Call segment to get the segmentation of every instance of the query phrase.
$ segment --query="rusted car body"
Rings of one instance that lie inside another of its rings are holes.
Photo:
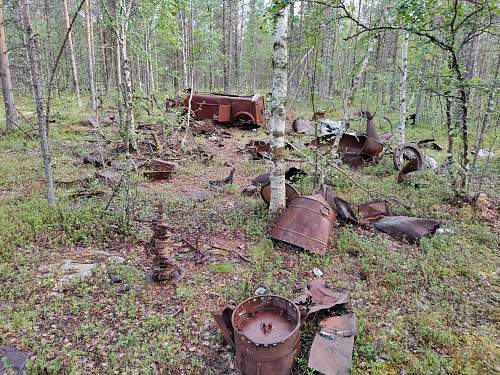
[[[206,93],[193,93],[191,101],[191,110],[194,117],[198,120],[213,120],[225,124],[229,124],[258,127],[264,125],[264,110],[265,108],[263,96],[257,94],[246,96]],[[183,109],[188,112],[190,96],[187,96],[183,102]]]

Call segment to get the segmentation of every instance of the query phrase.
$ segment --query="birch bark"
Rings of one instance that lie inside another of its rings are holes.
[[[405,33],[402,44],[401,49],[401,56],[402,58],[400,70],[400,115],[399,124],[396,130],[399,145],[405,143],[405,127],[407,110],[406,99],[407,68],[407,52],[409,41],[409,33]]]
[[[285,144],[285,102],[287,94],[287,69],[288,59],[287,36],[289,5],[284,8],[279,10],[275,20],[275,28],[273,40],[273,78],[272,83],[271,116],[269,126],[271,154],[271,171],[270,175],[271,195],[269,210],[272,213],[276,213],[285,208],[286,203],[285,192],[285,166],[283,153]]]

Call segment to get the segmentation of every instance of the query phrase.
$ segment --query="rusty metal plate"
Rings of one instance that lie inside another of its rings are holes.
[[[143,172],[146,177],[156,180],[165,180],[169,178],[175,170],[177,166],[175,163],[159,159],[154,159],[149,163],[148,170]]]
[[[333,227],[335,220],[335,212],[321,194],[315,194],[311,196],[295,198],[283,212],[280,217],[279,221],[272,227],[271,234],[271,238],[294,245],[314,253],[325,254],[330,244]]]
[[[350,370],[352,363],[353,346],[357,328],[357,317],[353,314],[346,314],[348,315],[334,316],[320,322],[319,332],[315,336],[309,355],[308,366],[309,367],[325,375],[349,375]]]
[[[440,222],[436,220],[413,217],[401,216],[387,216],[372,223],[378,230],[400,239],[404,238],[413,243],[418,241],[423,238],[433,235],[440,225]]]
[[[287,206],[296,198],[300,196],[300,195],[296,189],[291,185],[287,183],[285,183],[285,187],[286,203]],[[261,196],[264,201],[267,205],[269,205],[271,197],[271,189],[270,184],[265,184],[261,189]]]
[[[380,139],[377,131],[376,128],[374,120],[374,113],[373,115],[368,111],[365,112],[365,113],[367,120],[367,122],[366,133],[368,137],[378,141],[380,141]]]
[[[410,174],[419,170],[418,160],[416,159],[412,159],[405,164],[403,168],[399,171],[397,179],[399,183],[406,181],[410,179]]]
[[[389,215],[389,206],[387,201],[374,201],[365,203],[358,205],[358,212],[361,217],[360,221],[370,221],[379,218],[379,217]]]
[[[340,222],[346,224],[352,224],[356,225],[358,222],[356,216],[348,202],[338,197],[334,198],[335,205],[337,209],[337,218],[338,216]]]
[[[218,116],[214,119],[222,122],[229,122],[231,119],[231,105],[219,105]]]
[[[300,308],[304,318],[307,318],[313,314],[320,311],[329,309],[335,306],[344,304],[348,302],[350,295],[350,291],[343,288],[330,289],[327,285],[325,279],[319,278],[312,281],[307,285],[302,294],[298,296],[294,299],[294,303]]]

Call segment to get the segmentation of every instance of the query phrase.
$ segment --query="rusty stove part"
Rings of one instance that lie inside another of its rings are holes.
[[[330,289],[327,285],[325,280],[321,278],[317,278],[309,283],[301,294],[292,301],[301,309],[302,316],[306,319],[317,312],[329,309],[335,306],[342,305],[348,302],[350,295],[350,291],[343,288]]]
[[[300,133],[309,134],[312,130],[312,128],[308,120],[307,120],[302,117],[301,118],[297,118],[293,121],[292,126],[293,130],[296,132]]]
[[[313,114],[312,120],[315,121],[317,120],[325,117],[325,112],[324,110],[320,108]]]
[[[399,171],[398,175],[397,180],[400,183],[409,180],[411,176],[409,175],[412,173],[418,171],[418,167],[419,167],[417,159],[412,159],[405,164],[403,168]]]
[[[335,220],[335,212],[321,194],[315,194],[310,196],[295,198],[283,212],[280,217],[279,221],[272,227],[271,234],[271,238],[294,245],[314,253],[325,254],[329,246]]]
[[[416,159],[418,163],[417,170],[422,170],[424,167],[424,156],[420,148],[415,144],[409,143],[405,143],[398,146],[394,152],[393,157],[393,161],[396,169],[399,171],[402,169],[405,163],[405,160],[409,160]]]
[[[284,375],[291,374],[295,358],[300,354],[300,313],[298,307],[291,301],[280,296],[265,295],[250,298],[240,303],[233,311],[228,323],[228,307],[214,317],[226,340],[236,348],[236,362],[242,375],[259,375],[263,374]]]
[[[300,195],[296,189],[291,185],[287,183],[285,183],[285,187],[286,205],[288,206],[292,201],[298,197],[300,197]],[[267,184],[261,187],[261,196],[265,203],[268,205],[270,204],[271,194],[271,189],[270,184]]]
[[[191,110],[194,117],[198,120],[213,120],[221,123],[228,124],[238,123],[242,125],[250,125],[254,127],[258,127],[264,125],[264,100],[263,96],[255,94],[255,95],[244,96],[206,93],[193,93],[191,100]],[[184,110],[188,112],[190,96],[185,97],[183,104]]]
[[[410,242],[414,243],[417,242],[424,237],[428,237],[434,234],[440,225],[440,222],[436,220],[430,219],[402,216],[387,216],[372,223],[379,230],[392,236],[400,239],[405,238]]]
[[[309,354],[308,367],[326,375],[349,375],[352,362],[352,357],[355,337],[357,329],[357,319],[355,315],[351,313],[345,315],[333,316],[320,322],[319,332],[316,334]]]
[[[380,141],[363,135],[357,135],[344,133],[340,139],[338,151],[341,156],[343,162],[354,168],[358,168],[366,161],[368,161],[382,153],[384,146]]]
[[[341,198],[335,197],[334,199],[335,205],[337,209],[337,215],[340,222],[344,224],[354,224],[354,225],[358,224],[358,221],[355,214],[352,209],[349,203]]]
[[[149,164],[150,170],[144,171],[144,175],[154,180],[165,180],[169,179],[172,174],[175,170],[177,166],[175,163],[159,159],[153,159]]]
[[[378,141],[380,141],[380,138],[376,129],[376,127],[374,121],[374,113],[373,115],[368,111],[366,111],[365,114],[367,121],[366,134],[368,137]]]
[[[25,368],[28,360],[31,355],[31,353],[18,350],[14,347],[5,345],[0,345],[0,374],[16,374],[20,375],[25,374]]]
[[[374,201],[361,204],[358,205],[358,213],[363,217],[359,220],[365,222],[373,220],[379,218],[383,216],[389,215],[389,206],[387,201],[381,201]]]
[[[152,279],[157,282],[166,281],[175,283],[181,280],[185,274],[183,269],[176,265],[172,242],[170,238],[170,231],[166,221],[163,205],[160,204],[158,208],[158,216],[152,220],[151,229],[153,231],[153,235],[148,245],[150,252],[154,255],[153,262],[153,270]]]

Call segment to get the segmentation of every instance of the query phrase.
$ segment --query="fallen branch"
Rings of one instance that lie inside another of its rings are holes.
[[[217,249],[222,250],[227,252],[236,254],[238,256],[243,260],[253,265],[253,262],[249,259],[240,253],[238,251],[226,248],[217,245],[211,244],[213,243],[208,243],[211,247]]]

